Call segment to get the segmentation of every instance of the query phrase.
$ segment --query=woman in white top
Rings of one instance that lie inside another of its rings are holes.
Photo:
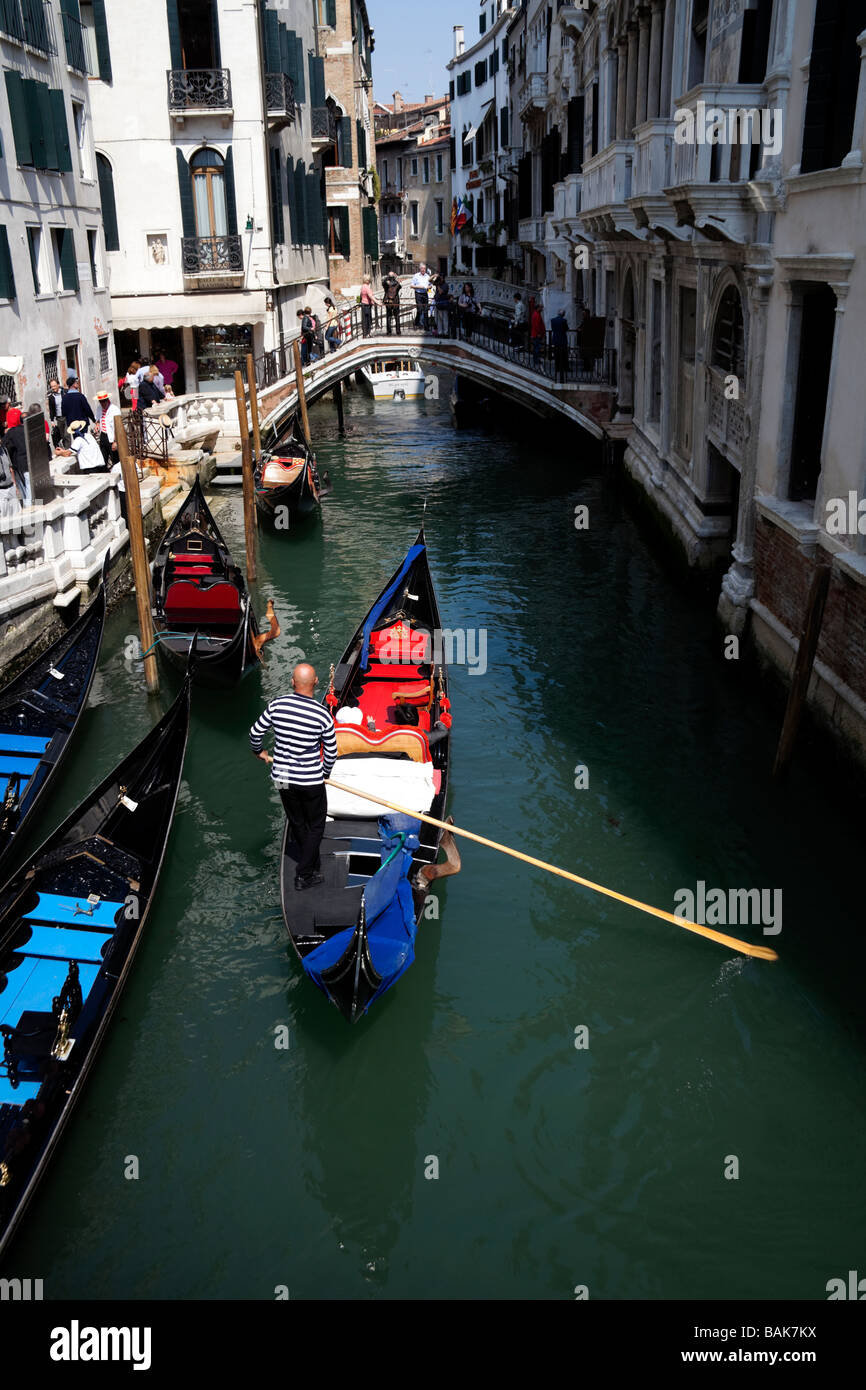
[[[81,474],[87,474],[105,470],[105,462],[98,444],[90,432],[86,421],[75,421],[70,424],[71,442],[71,451],[75,455]]]

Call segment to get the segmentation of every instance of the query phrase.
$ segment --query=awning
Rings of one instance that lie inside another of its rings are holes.
[[[475,125],[471,126],[463,138],[463,144],[467,144],[476,137],[478,130],[489,114],[494,104],[492,99],[484,103],[479,116]]]
[[[263,289],[249,292],[228,292],[221,294],[160,295],[131,297],[118,296],[112,300],[112,325],[115,330],[150,328],[177,328],[213,325],[241,325],[266,321],[266,294]]]

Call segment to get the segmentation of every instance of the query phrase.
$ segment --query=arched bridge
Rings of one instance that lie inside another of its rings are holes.
[[[599,356],[589,354],[572,329],[565,344],[554,345],[549,335],[534,351],[526,339],[515,339],[510,325],[496,319],[450,315],[448,334],[437,336],[414,325],[414,309],[405,306],[400,312],[400,334],[385,332],[384,311],[379,309],[369,334],[364,336],[359,309],[347,310],[341,317],[342,339],[338,348],[303,368],[307,402],[316,400],[366,364],[384,356],[395,356],[408,351],[431,364],[457,373],[482,387],[505,394],[539,415],[569,419],[597,439],[617,437],[623,428],[611,419],[617,409],[615,355],[607,349]],[[265,438],[277,436],[299,404],[291,343],[255,360],[261,428]]]

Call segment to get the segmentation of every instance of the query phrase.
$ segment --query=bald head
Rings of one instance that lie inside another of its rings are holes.
[[[316,672],[313,666],[307,663],[301,663],[294,668],[292,680],[294,690],[298,693],[306,695],[312,695],[317,682]]]

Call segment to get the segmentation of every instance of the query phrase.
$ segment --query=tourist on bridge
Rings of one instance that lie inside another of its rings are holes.
[[[451,301],[451,295],[449,286],[444,276],[440,274],[435,277],[434,307],[436,330],[437,336],[444,337],[449,335],[449,313]]]
[[[427,271],[426,264],[422,263],[410,282],[414,294],[416,307],[415,326],[423,331],[427,329],[427,322],[429,295],[430,277]]]
[[[394,271],[390,270],[383,279],[383,301],[386,312],[386,330],[388,334],[395,333],[399,335],[401,331],[399,302],[401,290],[401,284]]]
[[[324,331],[324,338],[327,343],[331,353],[335,352],[339,346],[341,339],[340,320],[333,299],[326,296],[324,300],[326,312],[326,323]]]
[[[568,366],[568,321],[561,307],[551,320],[550,326],[556,379],[562,381],[566,378]]]
[[[155,354],[154,362],[159,372],[162,379],[161,384],[167,387],[172,387],[173,381],[176,374],[179,369],[179,364],[168,358],[162,348],[157,348]]]
[[[535,368],[539,365],[542,351],[545,344],[546,332],[542,313],[539,305],[534,305],[530,321],[530,334],[532,350],[532,364]]]
[[[478,306],[475,298],[473,286],[469,283],[465,283],[458,300],[459,320],[461,336],[466,339],[470,338],[474,329],[476,316],[478,312]]]
[[[302,365],[308,365],[312,359],[312,352],[315,342],[315,324],[310,306],[306,306],[301,310],[297,310],[297,316],[300,321],[300,331],[301,341],[300,348]]]
[[[3,445],[8,456],[17,494],[23,506],[30,506],[31,495],[24,427],[20,407],[9,407],[6,416],[6,429],[3,439]]]
[[[279,790],[289,825],[290,836],[298,850],[294,887],[301,892],[322,883],[320,847],[326,824],[327,798],[324,779],[330,776],[337,757],[337,746],[332,715],[313,698],[318,678],[311,664],[302,663],[295,667],[292,677],[293,693],[272,700],[250,730],[250,744],[254,755],[271,764],[271,779]],[[274,732],[274,757],[263,751],[263,739],[269,728]]]
[[[74,373],[70,373],[67,379],[67,391],[62,401],[61,412],[68,426],[71,426],[71,422],[81,420],[95,422],[95,416],[89,401],[80,391],[78,379]]]
[[[97,408],[99,413],[96,424],[97,441],[105,464],[110,468],[117,462],[118,456],[116,437],[116,421],[122,417],[122,411],[113,404],[107,391],[103,390],[97,393]]]
[[[519,349],[525,347],[526,334],[528,318],[526,303],[520,293],[514,293],[514,314],[511,333],[511,345]]]
[[[360,294],[362,325],[362,336],[370,336],[373,324],[373,308],[375,301],[372,289],[371,276],[368,274],[364,274]]]
[[[63,457],[72,457],[76,460],[79,472],[85,475],[104,471],[106,466],[100,448],[90,430],[88,421],[81,419],[70,422],[71,442],[68,447],[65,443],[55,451],[57,455]]]

